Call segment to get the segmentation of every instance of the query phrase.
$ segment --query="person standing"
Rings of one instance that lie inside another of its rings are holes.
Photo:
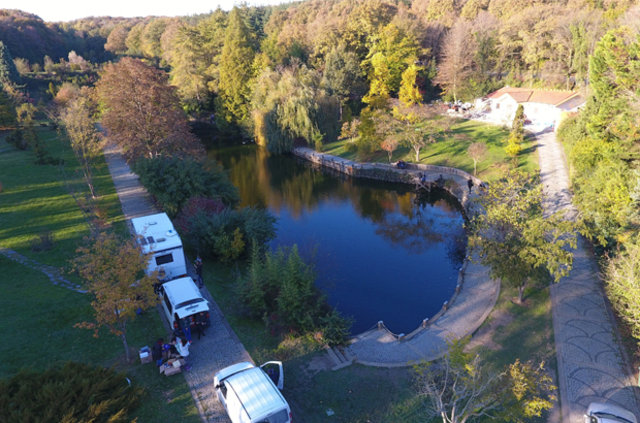
[[[200,341],[201,336],[206,336],[205,332],[204,331],[206,324],[206,314],[205,312],[201,312],[196,315],[195,320],[195,328],[198,334],[198,338]]]
[[[189,343],[185,340],[187,339],[176,338],[175,342],[175,346],[177,351],[180,356],[185,362],[185,363],[184,367],[186,371],[190,370],[191,366],[187,363],[187,358],[190,354],[189,349]]]
[[[203,281],[202,274],[203,266],[202,259],[198,256],[195,261],[194,264],[195,271],[197,276],[197,279],[198,287],[201,288],[203,287]]]
[[[162,365],[163,357],[163,339],[159,338],[152,348],[152,359],[155,360],[156,364],[158,367]]]

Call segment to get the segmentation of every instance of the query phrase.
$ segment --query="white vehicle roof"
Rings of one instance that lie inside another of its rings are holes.
[[[183,318],[196,313],[209,311],[209,305],[207,300],[203,298],[199,290],[195,284],[192,278],[187,276],[170,281],[163,284],[164,295],[168,297],[174,308],[174,312],[177,313],[179,318]]]
[[[146,253],[171,249],[173,248],[182,247],[182,243],[171,221],[165,212],[131,219],[131,220],[136,235],[139,235],[138,241],[142,248],[143,253]]]
[[[248,362],[242,362],[228,367],[224,369],[215,376],[215,380],[219,383],[222,381],[226,382],[228,389],[232,389],[236,394],[246,411],[250,419],[263,417],[288,406],[287,402],[268,375],[260,368]]]
[[[613,404],[609,404],[594,402],[589,405],[587,412],[587,415],[592,416],[596,416],[599,418],[599,422],[606,423],[617,423],[624,422],[637,423],[637,420],[633,413],[619,406]]]

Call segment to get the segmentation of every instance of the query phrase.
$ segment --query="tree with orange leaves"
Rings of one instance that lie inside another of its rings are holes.
[[[146,275],[145,271],[149,257],[141,253],[134,240],[122,240],[112,233],[100,233],[95,238],[87,239],[87,245],[77,248],[78,257],[73,261],[73,268],[84,280],[87,291],[93,296],[92,306],[95,314],[95,321],[79,323],[75,326],[93,330],[96,338],[100,328],[105,327],[113,334],[120,338],[123,343],[127,363],[130,358],[128,342],[126,336],[127,324],[137,316],[137,312],[153,306],[156,302],[153,285],[157,280],[155,274]]]
[[[185,114],[181,108],[174,88],[169,85],[166,73],[150,66],[137,59],[124,58],[117,63],[106,65],[96,87],[102,110],[102,123],[108,132],[108,136],[121,146],[129,160],[144,157],[152,158],[162,155],[179,156],[190,155],[198,157],[205,153],[201,143],[189,130]]]

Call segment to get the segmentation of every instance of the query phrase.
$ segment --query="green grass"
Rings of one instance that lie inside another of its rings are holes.
[[[482,161],[478,161],[477,176],[486,181],[492,181],[503,175],[505,170],[512,167],[511,160],[504,151],[505,143],[509,131],[499,126],[468,120],[457,120],[449,134],[443,139],[422,149],[419,163],[433,165],[454,167],[473,174],[473,161],[466,151],[473,142],[484,142],[487,146],[487,153]],[[518,159],[518,169],[530,173],[535,172],[538,168],[535,138],[527,136]],[[357,155],[346,150],[347,139],[325,145],[323,152],[353,160],[357,160]],[[403,160],[411,163],[415,163],[415,152],[408,147],[400,147],[394,152],[392,161]],[[379,151],[366,158],[366,161],[388,163],[387,152]]]
[[[96,339],[91,331],[75,328],[76,323],[92,320],[90,297],[60,287],[54,286],[44,274],[0,256],[0,267],[2,271],[0,304],[4,316],[0,324],[0,336],[4,341],[0,347],[0,377],[7,378],[22,368],[41,370],[68,360],[113,367],[128,374],[132,381],[144,387],[146,392],[140,407],[135,413],[140,421],[199,421],[199,417],[186,382],[182,376],[166,377],[160,375],[153,364],[125,363],[123,345],[119,339],[103,330]],[[55,131],[40,128],[39,133],[51,156],[65,160],[64,167],[34,164],[35,157],[32,151],[20,151],[7,144],[0,135],[0,246],[13,249],[41,263],[65,269],[88,233],[88,225],[78,205],[69,192],[76,192],[80,198],[86,195],[87,189],[72,151],[59,138]],[[99,195],[98,206],[117,231],[125,233],[124,220],[117,195],[104,160],[99,160],[95,170],[95,185]],[[128,340],[131,347],[136,349],[144,345],[151,345],[157,337],[166,335],[159,316],[155,310],[149,310],[129,325]],[[54,241],[52,250],[43,252],[32,252],[31,241],[44,232],[51,232]],[[79,281],[74,275],[66,274],[67,279]]]

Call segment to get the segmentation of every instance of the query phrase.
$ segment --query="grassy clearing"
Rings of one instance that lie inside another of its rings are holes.
[[[44,274],[0,256],[0,266],[2,270],[0,306],[5,311],[0,327],[0,337],[6,340],[1,347],[0,377],[9,377],[22,368],[43,369],[68,360],[113,367],[128,374],[131,379],[145,388],[146,394],[136,414],[140,421],[199,421],[199,417],[187,385],[182,375],[170,378],[159,375],[153,364],[124,364],[122,343],[112,335],[102,331],[99,338],[94,338],[91,331],[74,328],[73,324],[92,319],[89,297],[66,289],[54,286]],[[4,142],[4,137],[0,136],[0,182],[3,188],[0,194],[0,246],[13,249],[39,262],[64,269],[88,232],[88,225],[78,204],[69,193],[70,188],[81,199],[87,192],[73,153],[58,137],[55,131],[41,129],[39,134],[51,156],[63,159],[66,164],[62,167],[48,165],[36,166],[34,152],[17,150]],[[105,162],[101,160],[96,167],[95,182],[99,198],[97,202],[100,211],[114,226],[117,231],[126,231],[120,205]],[[158,313],[150,309],[129,326],[128,338],[130,345],[135,348],[150,344],[165,333]],[[31,251],[31,242],[45,232],[51,233],[53,240],[52,250],[40,252]],[[73,274],[64,276],[77,281]]]
[[[477,176],[483,180],[490,181],[497,179],[512,165],[504,150],[504,143],[510,131],[499,126],[468,120],[458,120],[452,127],[450,134],[444,139],[422,149],[419,163],[455,167],[473,174],[473,161],[466,151],[473,142],[484,142],[487,146],[487,153],[482,161],[478,161]],[[536,171],[538,167],[535,138],[528,137],[519,156],[519,162],[518,169],[530,173]],[[346,150],[346,140],[325,145],[324,152],[353,160],[357,159],[356,153],[351,153]],[[413,163],[415,159],[415,153],[408,147],[400,147],[393,153],[393,161],[402,160]],[[387,152],[379,151],[368,157],[366,161],[387,163]]]

